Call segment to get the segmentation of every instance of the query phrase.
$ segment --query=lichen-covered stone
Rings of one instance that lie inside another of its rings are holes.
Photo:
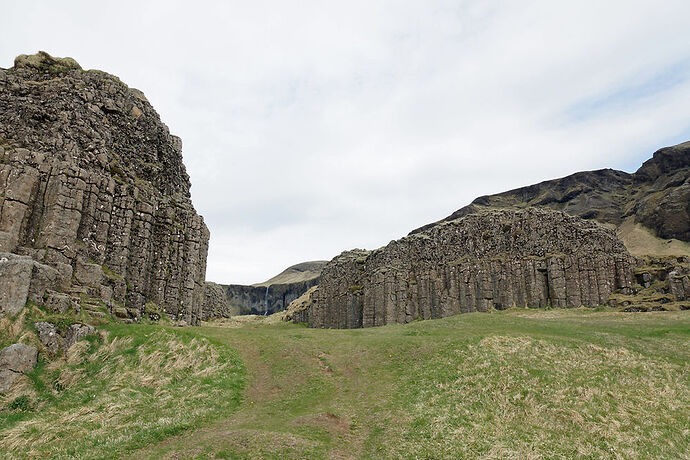
[[[292,314],[293,321],[308,322],[311,327],[332,328],[353,328],[379,326],[391,323],[405,323],[418,319],[438,318],[460,313],[508,308],[513,306],[535,308],[555,307],[564,308],[605,304],[613,291],[629,291],[632,285],[635,260],[612,231],[593,223],[561,212],[529,208],[521,211],[505,210],[478,213],[440,224],[393,242],[383,248],[373,251],[356,250],[346,252],[335,258],[324,268],[319,285],[304,308]]]
[[[4,70],[0,82],[0,251],[25,255],[51,269],[34,274],[41,278],[30,298],[38,301],[46,290],[80,292],[141,311],[147,301],[155,302],[172,318],[198,324],[200,320],[209,232],[202,219],[193,208],[190,198],[190,184],[182,160],[180,139],[172,135],[140,91],[129,88],[114,76],[95,71],[83,71],[73,60],[54,58],[40,52],[37,56],[20,56],[12,69]]]
[[[27,257],[20,257],[13,254],[5,253],[0,253],[0,316],[17,314],[24,307],[28,299],[31,277],[33,266],[33,261]]]
[[[228,294],[227,287],[216,283],[206,282],[204,286],[204,298],[202,310],[202,320],[207,321],[211,319],[224,318],[242,314],[242,309],[238,306],[231,304]]]
[[[47,322],[36,322],[34,326],[39,336],[39,339],[47,356],[51,358],[55,357],[64,347],[64,339],[59,334],[57,329],[54,324]]]
[[[73,309],[76,310],[75,306],[75,302],[70,295],[53,291],[48,291],[45,296],[44,304],[46,308],[56,313],[64,313],[69,311]]]

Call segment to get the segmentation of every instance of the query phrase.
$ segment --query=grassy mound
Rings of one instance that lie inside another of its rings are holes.
[[[117,458],[130,451],[196,426],[218,415],[231,413],[239,404],[244,383],[244,369],[235,352],[226,346],[187,331],[166,329],[158,326],[105,325],[98,336],[76,343],[66,354],[51,362],[41,362],[30,376],[30,383],[25,383],[0,399],[0,448],[3,458]]]

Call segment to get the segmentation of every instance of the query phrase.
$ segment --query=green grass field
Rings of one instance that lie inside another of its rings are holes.
[[[17,458],[40,453],[88,458],[384,458],[621,458],[690,458],[690,312],[624,313],[580,309],[539,311],[525,310],[460,315],[445,319],[359,330],[315,330],[290,324],[239,323],[239,327],[211,324],[181,331],[149,326],[111,326],[100,350],[113,340],[134,340],[121,351],[125,356],[116,364],[101,363],[107,371],[92,369],[88,375],[103,376],[104,384],[78,378],[57,400],[46,402],[40,409],[16,410],[0,419],[0,451]],[[171,375],[161,363],[176,362],[174,351],[188,350],[178,372]],[[154,379],[170,378],[152,390],[137,376],[142,373]],[[101,390],[88,400],[81,390],[96,384]],[[146,365],[151,350],[159,350],[158,365]],[[100,422],[76,415],[97,412]],[[168,396],[157,400],[157,390]],[[207,376],[195,376],[208,368]]]

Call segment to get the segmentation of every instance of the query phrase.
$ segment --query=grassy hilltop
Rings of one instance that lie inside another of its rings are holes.
[[[265,320],[217,323],[185,330],[150,326],[105,326],[106,337],[85,344],[73,355],[61,388],[55,389],[56,376],[45,365],[33,375],[34,397],[3,409],[0,419],[0,456],[23,459],[26,455],[89,458],[435,458],[685,458],[690,454],[690,315],[686,312],[623,313],[588,309],[534,311],[519,309],[359,330],[321,330]]]

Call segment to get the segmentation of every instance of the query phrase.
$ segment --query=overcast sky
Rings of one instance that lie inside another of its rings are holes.
[[[226,283],[262,282],[293,263],[331,258],[348,248],[377,248],[419,226],[444,217],[481,195],[494,193],[583,170],[609,167],[633,171],[658,148],[690,139],[690,0],[506,1],[285,1],[59,1],[1,0],[0,67],[10,67],[16,55],[44,50],[56,56],[72,56],[85,68],[103,69],[144,92],[171,130],[183,139],[184,162],[191,177],[193,203],[212,231],[206,279]]]

